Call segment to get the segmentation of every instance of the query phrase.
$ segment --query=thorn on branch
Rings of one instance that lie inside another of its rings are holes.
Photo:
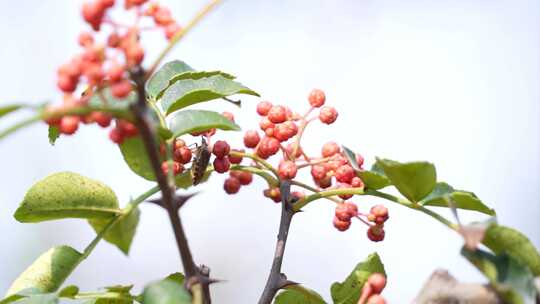
[[[173,208],[177,211],[192,197],[198,194],[198,192],[196,192],[186,195],[174,195],[172,203],[173,203]],[[147,200],[147,202],[155,204],[167,210],[167,206],[163,203],[163,198],[159,198],[155,199]]]

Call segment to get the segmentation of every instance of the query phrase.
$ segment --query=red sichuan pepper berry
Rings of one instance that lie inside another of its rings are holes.
[[[367,283],[370,284],[374,293],[379,294],[382,292],[386,285],[386,278],[383,274],[379,273],[374,273],[369,276]]]
[[[268,115],[268,113],[272,107],[273,106],[272,103],[271,103],[267,101],[262,101],[258,103],[257,106],[256,110],[259,115],[264,116]]]
[[[230,147],[228,143],[225,141],[219,140],[215,142],[213,146],[212,152],[218,159],[223,158],[228,155],[229,155],[230,151]]]
[[[258,132],[254,130],[250,130],[246,132],[244,136],[244,145],[248,148],[254,148],[259,144],[260,138]]]
[[[313,89],[310,94],[308,99],[311,106],[314,107],[320,107],[324,105],[326,97],[325,98],[325,93],[321,90],[317,89]]]
[[[80,117],[76,116],[63,116],[60,122],[59,129],[60,133],[68,135],[74,134],[77,130],[80,122]]]
[[[337,143],[333,142],[328,142],[323,145],[321,153],[323,157],[330,157],[341,152],[341,148],[340,147]]]
[[[238,192],[241,186],[240,181],[235,177],[230,177],[226,179],[224,183],[224,189],[227,194],[234,194]]]
[[[319,118],[321,122],[327,124],[331,124],[337,120],[338,114],[336,110],[332,107],[325,106],[323,107],[322,107],[319,113]]]
[[[279,123],[285,122],[287,119],[287,109],[283,106],[280,105],[276,106],[272,106],[269,111],[268,114],[268,118],[271,122],[276,124]]]
[[[290,161],[281,161],[278,167],[278,173],[281,179],[288,179],[288,180],[292,179],[296,176],[297,172],[297,168],[294,162]]]
[[[336,169],[335,174],[336,180],[343,183],[350,183],[355,175],[354,169],[349,165],[342,165]]]
[[[180,147],[179,149],[175,149],[173,154],[174,160],[179,162],[183,164],[186,164],[190,162],[192,157],[192,153],[190,149],[184,146],[185,147]]]
[[[230,163],[228,157],[224,157],[222,158],[215,158],[213,162],[213,165],[214,169],[216,172],[221,174],[227,172],[230,168]]]
[[[385,206],[381,205],[375,205],[370,209],[370,213],[368,216],[368,220],[376,223],[377,224],[382,224],[388,220],[389,216],[388,214],[388,210]]]
[[[373,225],[375,226],[370,226],[367,232],[368,239],[369,239],[374,242],[378,242],[384,240],[385,234],[384,228],[383,225]]]
[[[117,127],[116,127],[112,129],[111,130],[109,133],[109,137],[112,142],[116,144],[122,144],[125,138],[123,133],[121,129]]]
[[[184,170],[184,166],[180,163],[176,162],[172,162],[173,174],[175,176],[183,172]],[[168,174],[169,170],[169,164],[167,161],[163,161],[161,166],[162,172],[166,175]]]
[[[336,217],[334,217],[333,224],[336,229],[340,231],[347,231],[351,224],[351,222],[350,220],[346,221],[343,221],[339,219]]]

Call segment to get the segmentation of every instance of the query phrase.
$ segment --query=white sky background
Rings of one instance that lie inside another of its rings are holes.
[[[328,102],[341,112],[337,123],[330,127],[316,126],[306,132],[305,145],[313,152],[326,140],[337,140],[364,154],[370,165],[375,155],[404,161],[429,160],[436,164],[439,179],[460,188],[472,191],[498,211],[500,223],[522,230],[540,248],[540,104],[540,3],[536,1],[239,1],[228,0],[177,47],[168,59],[183,59],[197,69],[220,69],[237,75],[239,80],[274,102],[285,103],[296,109],[305,109],[307,92],[315,86],[326,90]],[[294,219],[283,270],[292,279],[317,290],[328,300],[330,283],[344,278],[356,263],[375,250],[381,255],[390,279],[384,294],[392,304],[410,302],[430,274],[438,267],[449,269],[460,281],[484,280],[459,254],[461,238],[427,216],[391,204],[386,241],[376,244],[367,241],[364,227],[356,223],[344,234],[332,228],[333,205],[319,200]],[[45,125],[38,125],[0,142],[0,293],[7,289],[11,281],[42,252],[54,245],[68,244],[80,250],[95,236],[89,225],[78,219],[36,224],[18,224],[11,216],[29,186],[52,172],[69,170],[103,181],[115,190],[122,203],[146,190],[151,184],[131,174],[105,132],[95,127],[85,127],[73,138],[61,138],[55,147],[48,146]],[[279,207],[261,197],[264,184],[260,180],[231,198],[221,191],[223,177],[217,175],[199,190],[204,191],[181,212],[196,261],[211,266],[213,276],[228,281],[212,287],[215,303],[254,303],[263,287],[271,261],[279,217]],[[82,1],[4,1],[0,1],[0,68],[0,105],[14,100],[36,102],[60,98],[55,86],[55,69],[78,51],[76,36],[84,27],[78,13]],[[144,204],[142,218],[129,259],[108,243],[101,243],[87,261],[80,265],[66,283],[80,285],[83,290],[121,283],[134,283],[139,290],[145,283],[179,270],[180,263],[165,212]],[[234,111],[238,121],[247,130],[259,122],[254,110],[256,99],[245,98],[241,111],[225,103],[206,104],[214,109]],[[186,22],[204,1],[165,1],[182,22]],[[158,33],[145,44],[152,46],[147,57],[151,59],[164,45]],[[364,211],[378,201],[371,198],[355,199]],[[483,215],[463,213],[466,220],[482,220]],[[229,134],[239,143],[241,134]]]

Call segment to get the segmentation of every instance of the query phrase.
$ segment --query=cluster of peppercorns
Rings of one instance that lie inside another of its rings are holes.
[[[367,282],[363,285],[361,296],[357,304],[386,304],[387,302],[380,294],[386,286],[386,277],[382,274],[378,273],[374,273],[369,276]]]
[[[282,180],[293,180],[301,169],[310,168],[310,173],[318,190],[329,189],[335,189],[364,188],[364,184],[340,146],[334,142],[327,142],[322,147],[320,156],[311,157],[302,149],[301,138],[307,126],[312,122],[318,120],[325,124],[333,124],[339,115],[333,107],[325,106],[326,98],[325,93],[321,90],[315,89],[308,95],[309,110],[303,115],[293,112],[289,107],[282,105],[275,105],[268,101],[262,101],[257,104],[256,111],[261,117],[259,125],[260,130],[248,130],[244,135],[243,140],[245,147],[252,150],[255,157],[266,160],[282,151],[282,156],[277,166],[277,175]],[[346,231],[350,226],[353,218],[357,218],[369,227],[367,233],[369,239],[377,242],[384,240],[384,223],[388,218],[388,210],[382,205],[373,206],[369,214],[364,214],[358,211],[357,205],[348,201],[354,194],[339,194],[340,200],[334,200],[337,204],[333,225],[338,231]],[[229,194],[237,193],[242,184],[236,175],[231,173],[231,177],[225,180],[224,189]],[[264,196],[277,203],[281,202],[281,195],[279,187],[271,187],[263,191]],[[228,161],[218,158],[214,162],[214,169],[219,172],[225,171],[228,166]],[[356,167],[362,168],[365,159],[359,154],[355,154]],[[297,201],[305,196],[301,191],[294,191],[290,193]],[[317,114],[312,113],[319,109]],[[254,164],[259,165],[255,159]]]
[[[110,92],[113,97],[119,99],[127,97],[133,89],[129,76],[128,69],[141,64],[146,53],[140,43],[140,34],[144,29],[161,28],[169,40],[182,29],[172,17],[169,9],[155,3],[147,3],[149,0],[124,0],[124,9],[135,16],[133,24],[121,24],[113,20],[109,11],[116,5],[116,0],[95,0],[86,2],[82,6],[82,17],[90,26],[94,32],[82,32],[79,36],[78,41],[83,51],[68,62],[60,66],[58,70],[57,86],[65,95],[63,104],[47,107],[47,112],[52,114],[67,111],[76,107],[85,107],[96,88],[110,87]],[[68,135],[73,134],[77,131],[80,123],[89,123],[96,122],[100,127],[107,128],[111,123],[112,118],[109,114],[98,112],[93,112],[85,115],[66,115],[58,118],[48,119],[46,122],[59,128],[60,133]],[[136,128],[130,122],[123,120],[117,120],[116,125],[110,132],[109,136],[112,141],[119,144],[123,142],[124,138],[136,135]],[[142,17],[148,17],[153,20],[154,26],[148,27],[140,26]],[[86,85],[84,96],[78,98],[74,95],[80,84]],[[96,41],[97,34],[106,35],[106,41],[102,43]],[[101,94],[100,98],[106,98],[105,94]],[[108,25],[107,30],[103,29],[104,25]]]

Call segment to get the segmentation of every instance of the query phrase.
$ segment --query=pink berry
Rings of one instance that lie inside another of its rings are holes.
[[[352,217],[346,204],[344,203],[338,203],[335,209],[335,217],[341,221],[350,221],[351,217]]]
[[[221,114],[229,120],[229,121],[233,122],[235,121],[234,116],[234,114],[230,112],[224,111],[226,112],[224,112]]]
[[[361,178],[356,176],[352,178],[351,182],[351,186],[355,188],[363,188],[364,186],[364,185],[363,181],[360,179]]]
[[[107,75],[110,81],[114,83],[121,81],[123,77],[125,70],[125,68],[121,65],[120,65],[116,64],[118,65],[114,65],[107,71]]]
[[[321,122],[327,124],[331,124],[337,120],[338,114],[336,110],[332,107],[325,106],[323,107],[322,107],[319,114],[319,118]]]
[[[276,124],[279,123],[285,122],[287,119],[287,111],[285,107],[283,106],[277,105],[279,106],[272,106],[268,113],[268,117],[271,122]]]
[[[244,145],[248,148],[254,148],[259,144],[260,138],[258,132],[254,130],[249,130],[245,133],[244,138]]]
[[[311,173],[312,177],[316,180],[320,180],[326,177],[327,175],[327,171],[325,167],[325,166],[317,164],[318,165],[313,165],[311,169]]]
[[[111,87],[111,94],[116,98],[120,99],[124,98],[128,96],[132,89],[132,85],[130,81],[126,79],[125,79],[113,84]]]
[[[77,130],[80,122],[80,117],[76,116],[63,116],[60,122],[59,129],[60,133],[68,135],[74,134]]]
[[[257,104],[257,108],[256,110],[259,115],[264,116],[268,115],[268,113],[272,107],[273,106],[270,102],[266,101],[262,101]]]
[[[325,93],[321,90],[317,89],[313,89],[310,94],[308,99],[311,106],[314,107],[321,107],[325,102]]]
[[[228,157],[224,157],[222,158],[215,158],[213,162],[213,165],[214,169],[216,172],[221,174],[227,172],[230,168],[230,163]]]
[[[230,147],[228,143],[225,141],[219,140],[215,142],[213,147],[212,152],[217,158],[222,158],[230,154]]]
[[[165,27],[165,35],[168,40],[171,40],[175,35],[181,31],[182,31],[182,29],[179,24],[172,22],[174,23],[171,23]]]
[[[78,41],[80,46],[85,47],[91,46],[94,42],[94,38],[93,37],[90,33],[86,32],[83,32],[79,34]]]
[[[294,162],[290,161],[281,161],[278,167],[278,173],[281,179],[292,179],[296,176],[297,170],[297,168]]]
[[[369,239],[374,242],[378,242],[384,240],[385,234],[385,233],[384,229],[382,225],[374,225],[369,228],[367,232],[368,239]]]
[[[240,182],[237,178],[233,177],[230,177],[226,179],[224,183],[224,189],[227,194],[234,194],[238,192],[241,186]]]
[[[354,169],[349,165],[342,165],[336,169],[335,174],[336,180],[343,183],[350,183],[355,175]]]
[[[58,88],[64,92],[66,93],[70,93],[74,92],[77,86],[77,82],[73,80],[73,79],[66,75],[59,75],[57,83]]]
[[[351,221],[343,221],[339,219],[336,217],[334,217],[333,222],[334,227],[338,230],[340,231],[344,231],[348,230],[351,224]]]
[[[328,142],[323,145],[321,154],[322,154],[323,157],[330,157],[341,152],[341,148],[340,147],[337,143],[333,142]]]
[[[379,273],[374,273],[369,276],[367,283],[368,282],[372,287],[372,289],[374,293],[379,294],[382,292],[386,285],[386,278],[383,274]]]
[[[132,123],[126,120],[118,120],[117,123],[117,127],[121,129],[124,136],[127,137],[132,137],[137,135],[138,134],[138,130],[136,126]]]
[[[190,162],[192,157],[192,153],[190,149],[184,146],[174,150],[173,156],[174,156],[175,161],[177,161],[183,164],[186,164]]]
[[[91,119],[94,121],[100,126],[104,128],[109,126],[111,122],[112,118],[112,116],[103,112],[92,112],[91,115]]]
[[[338,186],[338,188],[343,189],[351,188],[351,185],[347,183],[339,183]],[[351,194],[342,194],[338,196],[343,199],[345,199],[343,200],[350,199],[353,195]]]
[[[117,127],[114,128],[110,130],[109,135],[110,140],[116,144],[122,144],[124,140],[125,137],[124,136],[121,129]]]

